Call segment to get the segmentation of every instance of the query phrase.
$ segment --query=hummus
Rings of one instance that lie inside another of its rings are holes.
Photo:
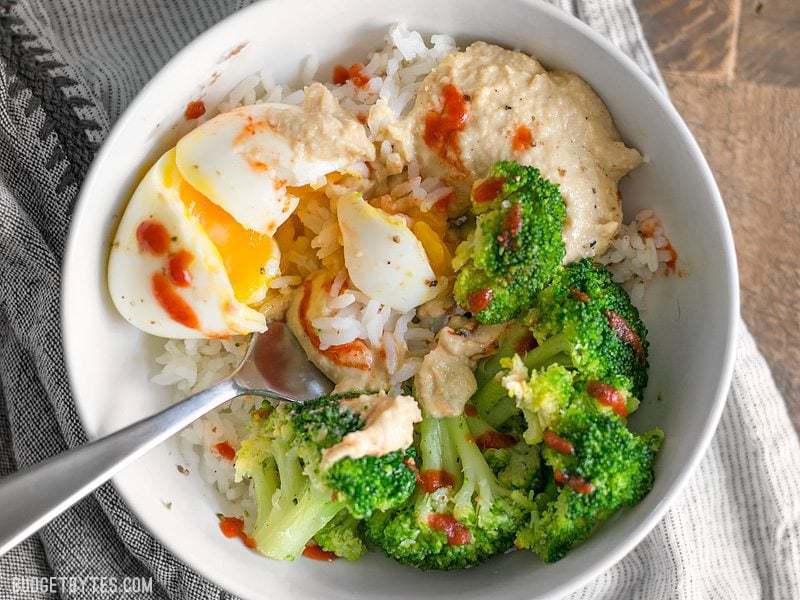
[[[539,168],[545,177],[559,185],[567,208],[567,219],[563,232],[566,249],[565,263],[584,257],[603,254],[621,224],[622,213],[617,186],[619,179],[642,162],[640,154],[623,143],[603,102],[585,81],[571,73],[545,70],[540,63],[527,55],[478,41],[464,51],[451,53],[424,80],[417,94],[415,105],[399,127],[385,129],[407,160],[417,159],[426,174],[439,177],[457,190],[458,202],[450,207],[455,212],[466,210],[471,186],[476,178],[483,177],[495,161],[509,159]],[[452,92],[453,87],[463,96],[465,119],[447,138],[447,152],[425,140],[430,119],[447,112],[447,92]]]
[[[415,377],[415,391],[425,413],[437,418],[461,415],[469,398],[477,391],[477,383],[473,372],[477,360],[496,351],[499,338],[505,328],[505,324],[495,325],[478,325],[475,321],[459,317],[453,317],[448,326],[441,329],[437,335],[437,346],[424,357],[419,370]]]
[[[413,442],[413,425],[423,419],[415,398],[408,396],[392,396],[382,393],[363,396],[353,399],[343,400],[339,403],[351,411],[360,414],[365,421],[365,427],[361,430],[349,433],[338,443],[323,451],[321,464],[324,469],[346,457],[355,459],[367,456],[383,456],[391,452],[408,448]]]
[[[376,150],[367,137],[363,126],[352,116],[343,110],[334,96],[323,84],[314,83],[305,88],[304,101],[300,109],[282,104],[269,105],[274,109],[265,113],[263,125],[284,137],[290,148],[293,160],[330,161],[340,164],[344,161],[350,163],[362,160],[374,160]],[[251,125],[257,129],[262,123],[256,121]]]

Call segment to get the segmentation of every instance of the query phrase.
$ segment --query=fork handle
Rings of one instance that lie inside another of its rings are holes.
[[[197,393],[164,410],[105,437],[59,455],[0,479],[0,505],[2,509],[0,521],[0,556],[28,537],[135,460],[212,409],[226,401],[245,392],[233,379],[228,378],[207,389]]]

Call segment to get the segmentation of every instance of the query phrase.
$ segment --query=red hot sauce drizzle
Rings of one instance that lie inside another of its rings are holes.
[[[474,314],[486,308],[490,305],[493,297],[493,292],[491,288],[481,288],[469,294],[468,299],[469,308]]]
[[[590,494],[594,492],[594,486],[588,482],[581,476],[567,473],[559,469],[554,469],[554,479],[557,485],[562,486],[567,486],[577,493],[584,494]]]
[[[248,548],[253,549],[257,546],[254,539],[245,533],[244,528],[244,522],[241,518],[219,515],[219,527],[224,536],[228,538],[238,537]]]
[[[184,115],[187,120],[191,120],[196,119],[200,117],[205,114],[206,110],[205,103],[201,100],[196,100],[188,103],[184,111]]]
[[[235,459],[236,452],[234,448],[233,448],[228,441],[224,441],[213,445],[212,448],[221,456],[227,460],[232,461]]]
[[[527,126],[521,125],[517,127],[517,128],[512,139],[512,149],[516,152],[521,153],[533,146],[532,132]]]
[[[500,194],[503,186],[505,182],[505,178],[490,177],[481,181],[472,191],[472,198],[475,203],[485,203],[490,202],[497,198]]]
[[[192,307],[180,296],[175,287],[188,287],[191,283],[191,275],[187,268],[193,259],[192,254],[184,249],[169,257],[164,274],[160,272],[153,273],[151,280],[151,288],[156,301],[171,319],[191,329],[200,329],[200,324],[197,316]],[[153,219],[146,219],[137,226],[136,233],[137,242],[141,252],[156,256],[162,256],[168,253],[171,240],[169,233],[164,225]]]
[[[569,455],[574,454],[574,448],[571,443],[551,430],[546,430],[543,434],[543,440],[546,445],[555,451],[562,454]]]
[[[497,236],[497,240],[502,247],[516,249],[517,245],[517,237],[522,229],[522,209],[521,204],[517,202],[511,205],[506,212],[503,219],[503,223],[501,231]]]
[[[446,514],[431,514],[428,518],[428,525],[433,529],[442,531],[446,534],[447,540],[449,545],[464,545],[471,542],[471,533],[467,527],[457,521],[452,515]]]
[[[432,493],[442,488],[451,487],[455,486],[455,481],[453,477],[449,472],[442,470],[427,469],[420,472],[418,476],[418,482],[426,493]]]
[[[170,237],[166,228],[160,223],[153,219],[148,219],[141,222],[136,229],[136,236],[139,248],[143,252],[156,256],[160,256],[166,254],[168,250],[170,242]]]
[[[587,302],[591,301],[590,296],[581,290],[574,288],[570,288],[569,290],[571,298],[577,301],[582,302]]]
[[[521,339],[516,342],[515,349],[516,353],[522,356],[528,352],[538,347],[538,343],[535,337],[532,332],[528,331]]]
[[[628,416],[627,406],[623,394],[618,390],[612,386],[598,381],[590,381],[587,385],[587,392],[599,402],[611,408],[615,413],[624,418]]]
[[[624,343],[628,344],[633,350],[639,360],[644,361],[646,357],[641,341],[638,335],[630,326],[622,316],[610,310],[606,310],[605,314],[609,325],[619,339]]]
[[[440,111],[431,110],[426,114],[423,136],[425,143],[443,160],[461,172],[466,172],[461,159],[458,139],[459,133],[465,128],[469,115],[469,110],[466,98],[457,87],[452,84],[445,84],[442,89],[442,107]]]
[[[192,278],[189,266],[194,260],[194,256],[188,251],[184,249],[179,251],[170,257],[167,270],[171,281],[176,287],[190,287]]]
[[[475,443],[481,451],[488,449],[500,449],[514,446],[517,442],[516,438],[509,434],[501,432],[489,430],[481,434],[475,439]]]
[[[364,66],[359,63],[355,63],[348,68],[342,65],[335,65],[333,73],[333,82],[337,85],[344,85],[347,81],[351,81],[353,85],[359,88],[364,88],[368,85],[370,78],[364,71]]]
[[[349,77],[349,72],[348,68],[342,65],[336,65],[333,70],[333,83],[336,85],[344,85],[348,81]]]
[[[152,275],[152,290],[155,298],[158,303],[167,313],[173,320],[191,329],[199,329],[199,321],[197,315],[188,303],[180,296],[171,280],[161,272],[157,272]]]
[[[330,562],[336,560],[337,557],[335,553],[328,551],[322,549],[319,545],[309,543],[305,548],[302,553],[304,557],[316,560]]]
[[[470,404],[466,404],[463,411],[465,415],[470,417],[474,417],[478,416],[478,412],[475,406]]]

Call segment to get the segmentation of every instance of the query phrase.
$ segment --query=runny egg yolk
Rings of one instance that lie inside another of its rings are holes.
[[[229,213],[191,186],[180,174],[175,164],[173,151],[172,159],[164,174],[164,182],[167,187],[177,185],[179,196],[189,212],[198,219],[200,225],[219,251],[225,269],[237,300],[245,304],[253,302],[258,292],[262,290],[277,273],[268,273],[265,267],[278,251],[276,242],[270,237],[246,228],[233,218]]]

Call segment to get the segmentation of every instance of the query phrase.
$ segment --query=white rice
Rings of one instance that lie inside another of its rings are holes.
[[[294,275],[288,276],[281,276],[276,278],[271,281],[269,287],[272,289],[276,289],[280,290],[293,287],[298,285],[302,282],[302,278]]]
[[[315,55],[307,55],[301,64],[300,79],[303,85],[308,85],[313,82],[319,67],[319,61]]]
[[[670,260],[674,258],[670,243],[661,223],[652,210],[641,210],[630,223],[622,225],[618,234],[604,254],[596,259],[607,267],[613,275],[614,280],[622,285],[630,295],[633,302],[642,308],[646,286],[655,276],[668,274]]]
[[[380,200],[415,206],[426,212],[453,192],[436,177],[426,177],[416,162],[406,165],[390,140],[382,138],[386,127],[408,112],[422,79],[457,45],[449,35],[433,35],[427,43],[420,34],[401,25],[395,25],[388,31],[384,48],[370,55],[362,71],[370,78],[363,90],[349,81],[341,86],[325,83],[346,111],[366,121],[366,131],[378,148],[376,165],[393,181]],[[320,349],[360,339],[383,352],[393,391],[417,373],[423,357],[433,346],[436,330],[415,322],[415,310],[400,314],[348,285],[346,272],[340,272],[333,281],[324,315],[311,322],[319,331]],[[246,482],[234,483],[232,462],[222,457],[212,446],[225,441],[236,450],[246,432],[249,415],[258,400],[246,397],[231,401],[188,427],[180,434],[179,443],[187,470],[195,471],[219,492],[221,508],[227,514],[243,515],[249,525],[255,511]],[[347,167],[352,176],[324,186],[324,193],[331,203],[305,203],[297,213],[302,224],[311,234],[299,232],[283,258],[299,274],[283,275],[271,281],[269,288],[276,291],[260,308],[267,316],[284,312],[290,295],[307,275],[321,268],[321,261],[336,253],[342,245],[334,209],[337,198],[356,189],[367,192],[371,170],[364,162]],[[156,361],[161,371],[152,378],[156,384],[173,387],[176,399],[206,388],[225,377],[238,364],[246,349],[246,338],[226,340],[168,340]],[[624,225],[607,253],[598,258],[628,290],[635,302],[642,299],[646,283],[658,274],[665,273],[673,252],[662,226],[651,211],[641,211],[631,223]],[[238,106],[263,102],[302,103],[304,90],[277,84],[266,68],[242,80],[217,107],[211,107],[199,122]],[[319,60],[311,54],[300,63],[297,80],[304,87],[319,77]],[[389,110],[369,115],[371,106],[382,102]]]
[[[249,516],[253,514],[253,505],[249,496],[248,483],[234,483],[233,463],[223,457],[214,449],[214,445],[225,442],[236,450],[246,433],[250,412],[257,400],[252,397],[242,397],[233,400],[198,420],[181,432],[178,441],[183,460],[178,469],[182,473],[196,472],[219,492],[221,507],[228,512]],[[241,359],[247,349],[247,338],[240,337],[227,340],[170,340],[165,343],[163,353],[156,358],[156,363],[161,365],[161,372],[152,379],[156,383],[173,387],[176,400],[190,394],[207,388],[228,375]]]
[[[346,271],[340,271],[335,277],[331,285],[330,289],[329,294],[331,298],[336,298],[340,293],[343,285],[347,279],[347,275]]]

